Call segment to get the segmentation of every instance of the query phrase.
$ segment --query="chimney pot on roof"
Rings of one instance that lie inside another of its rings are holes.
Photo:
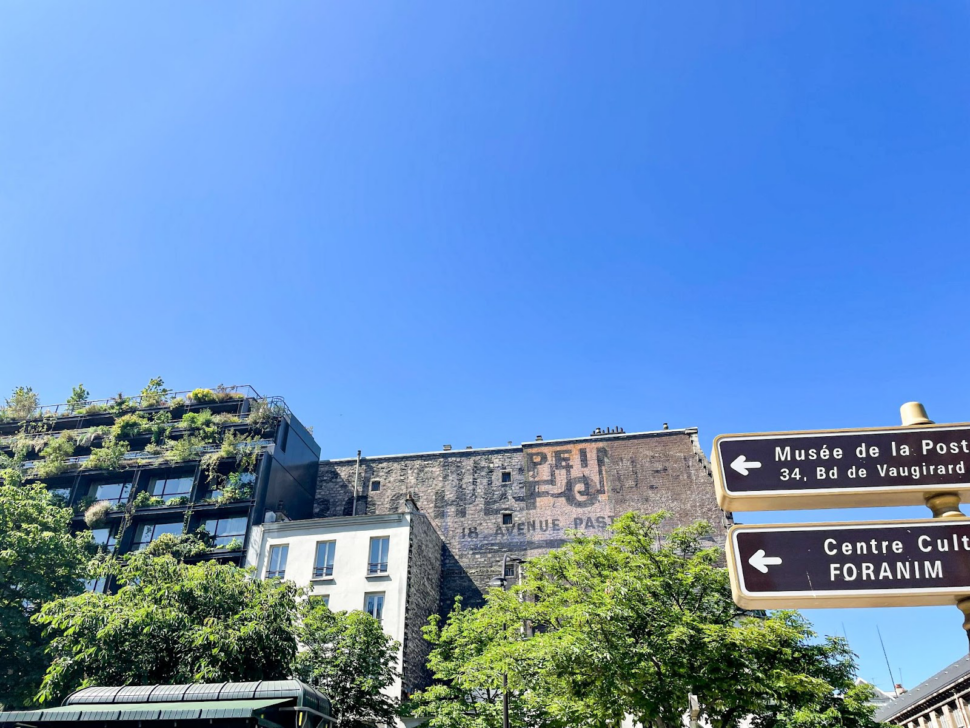
[[[468,445],[464,448],[467,450],[470,450],[474,448],[472,447],[474,446]]]
[[[448,451],[452,450],[452,445],[448,444],[443,445],[443,449],[444,451]]]
[[[536,437],[536,441],[542,441],[543,439],[541,435],[537,435]]]
[[[668,424],[669,423],[664,422],[663,425],[663,430],[667,430],[669,429]]]

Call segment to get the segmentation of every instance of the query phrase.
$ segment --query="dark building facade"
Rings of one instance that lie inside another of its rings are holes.
[[[519,446],[442,451],[401,455],[324,460],[320,465],[315,513],[319,517],[400,512],[409,494],[430,520],[443,542],[440,606],[445,612],[459,594],[469,603],[477,603],[490,579],[500,571],[503,555],[524,560],[564,544],[569,530],[603,534],[611,522],[628,511],[670,511],[669,528],[704,519],[715,526],[716,542],[722,546],[731,515],[720,510],[715,499],[709,462],[698,443],[696,428],[635,433],[597,432],[588,437],[525,443]]]
[[[158,394],[42,407],[23,418],[0,421],[0,451],[12,459],[12,467],[24,480],[42,480],[53,495],[75,510],[74,527],[79,530],[90,527],[101,549],[120,555],[145,548],[164,533],[177,535],[205,530],[212,546],[204,557],[242,564],[252,527],[268,519],[312,517],[320,448],[281,398],[260,396],[249,385]],[[93,505],[99,516],[90,516]]]

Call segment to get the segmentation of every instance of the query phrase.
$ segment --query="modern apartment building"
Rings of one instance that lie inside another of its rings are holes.
[[[247,554],[247,564],[255,567],[257,575],[263,578],[284,578],[311,589],[311,599],[322,599],[333,611],[364,610],[380,621],[386,633],[400,643],[399,670],[403,677],[388,689],[388,694],[396,698],[427,685],[430,678],[425,665],[429,646],[422,638],[421,629],[438,609],[440,585],[442,543],[427,517],[414,506],[413,501],[406,500],[402,512],[266,523],[254,528]]]
[[[143,549],[163,534],[204,533],[210,547],[204,557],[242,564],[252,527],[268,520],[311,518],[320,448],[280,397],[262,397],[248,385],[172,393],[160,388],[145,395],[40,407],[0,421],[0,451],[6,458],[8,477],[42,480],[55,496],[75,510],[74,528],[90,528],[103,549],[120,555]]]

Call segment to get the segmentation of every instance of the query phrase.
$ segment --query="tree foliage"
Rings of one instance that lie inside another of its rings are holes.
[[[326,605],[310,603],[300,630],[300,642],[303,647],[296,659],[295,676],[319,689],[331,699],[334,717],[346,728],[362,728],[377,724],[392,725],[397,709],[397,702],[381,692],[400,676],[395,668],[400,645],[385,634],[379,621],[363,611],[331,612]]]
[[[34,620],[46,628],[52,660],[37,698],[47,704],[83,686],[286,679],[296,653],[296,630],[298,618],[297,589],[291,582],[253,579],[250,571],[210,561],[192,565],[180,562],[171,555],[129,554],[126,564],[108,560],[105,573],[114,572],[120,588],[113,594],[86,593],[47,604]]]
[[[88,557],[89,534],[70,535],[71,510],[55,504],[41,484],[16,485],[0,483],[0,667],[0,704],[6,707],[24,706],[40,683],[47,665],[40,626],[31,623],[31,618],[46,604],[59,597],[81,593]]]
[[[440,683],[416,697],[415,711],[431,717],[431,728],[491,728],[501,724],[494,711],[479,703],[491,703],[502,673],[507,673],[515,709],[512,723],[600,727],[619,726],[627,714],[644,726],[680,726],[689,707],[689,694],[697,695],[703,720],[715,728],[735,728],[746,718],[754,728],[869,728],[875,725],[860,688],[854,687],[855,659],[842,638],[817,639],[806,620],[791,611],[768,615],[745,613],[733,604],[727,573],[720,565],[723,553],[709,542],[710,529],[705,523],[664,532],[662,515],[627,514],[614,524],[611,537],[578,536],[563,548],[530,560],[524,582],[508,592],[492,591],[481,611],[455,611],[442,629],[435,621],[425,630],[434,647],[430,663]]]

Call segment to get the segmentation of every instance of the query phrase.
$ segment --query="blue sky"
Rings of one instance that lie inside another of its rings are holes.
[[[969,420],[967,305],[970,166],[970,11],[964,2],[531,3],[303,3],[62,4],[35,0],[6,3],[0,30],[0,290],[6,315],[0,390],[30,383],[46,402],[63,401],[79,380],[97,397],[138,390],[153,375],[177,388],[251,382],[260,392],[284,395],[331,457],[416,451],[588,434],[596,426],[622,425],[628,431],[697,425],[706,450],[718,433],[898,424],[898,405],[921,399],[937,422]],[[820,631],[847,634],[867,679],[889,683],[875,628],[880,625],[893,667],[909,687],[967,652],[958,610],[942,608],[811,611]],[[917,508],[739,515],[744,522],[920,517],[929,511]]]

